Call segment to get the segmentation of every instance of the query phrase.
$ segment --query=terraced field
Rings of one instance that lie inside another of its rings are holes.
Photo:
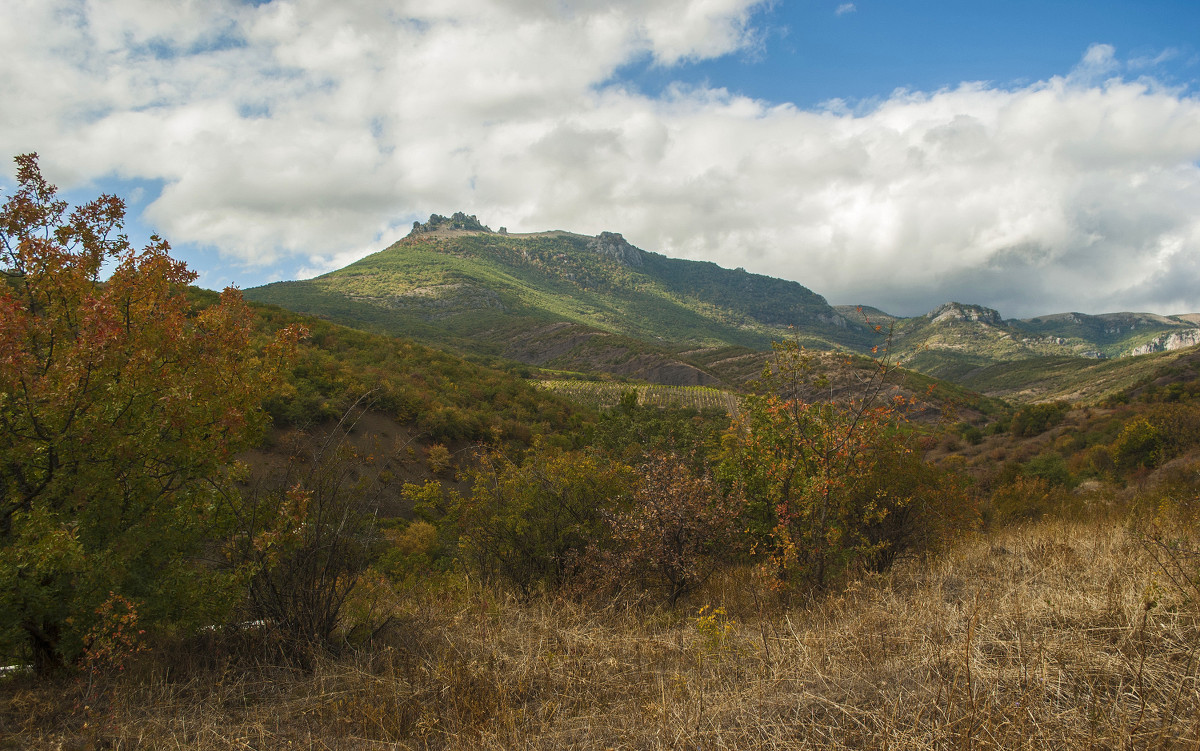
[[[692,386],[671,386],[655,384],[634,384],[606,381],[564,380],[541,380],[533,382],[538,386],[545,388],[581,404],[599,409],[612,408],[619,404],[623,395],[631,391],[637,392],[639,405],[663,408],[676,408],[702,410],[720,409],[733,416],[737,415],[738,395],[712,387]]]

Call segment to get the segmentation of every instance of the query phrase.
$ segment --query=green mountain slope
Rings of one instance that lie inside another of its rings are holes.
[[[996,310],[974,305],[948,302],[923,316],[900,319],[872,309],[868,311],[872,318],[894,325],[893,351],[912,369],[986,390],[994,382],[998,394],[1023,378],[1053,377],[1057,370],[1091,372],[1103,361],[1185,348],[1200,343],[1200,331],[1190,316],[1160,316],[1152,314],[1120,313],[1092,316],[1073,312],[1030,319],[1004,320]],[[1138,366],[1122,365],[1099,369],[1121,372]],[[838,311],[846,315],[851,309],[839,305]],[[1067,368],[1061,363],[1075,363]]]
[[[796,283],[699,262],[671,259],[632,247],[619,235],[606,232],[595,238],[561,232],[515,235],[487,231],[439,228],[415,233],[388,248],[337,271],[306,281],[282,282],[245,291],[246,297],[382,333],[408,336],[469,352],[505,357],[541,366],[610,372],[701,386],[720,380],[720,376],[687,359],[685,352],[714,348],[769,349],[770,342],[797,332],[804,344],[823,349],[867,349],[877,338],[868,328],[841,315],[821,297]]]
[[[1015,325],[1032,335],[1055,338],[1062,344],[1095,356],[1118,357],[1180,348],[1200,342],[1200,337],[1189,334],[1198,330],[1194,316],[1162,316],[1153,314],[1124,312],[1098,315],[1089,315],[1078,313],[1066,313],[1016,321]],[[1169,339],[1176,337],[1176,346],[1169,346]]]
[[[605,232],[593,237],[558,231],[517,235],[491,231],[472,216],[457,214],[448,218],[435,215],[400,242],[344,268],[310,280],[277,283],[245,291],[246,297],[377,333],[410,337],[442,348],[513,360],[549,370],[599,372],[677,386],[737,386],[758,373],[771,342],[793,337],[809,348],[867,353],[891,332],[891,353],[911,369],[988,393],[1032,400],[1045,393],[1092,393],[1085,381],[1100,363],[1134,354],[1181,349],[1200,342],[1200,317],[1122,313],[1093,316],[1069,313],[1022,320],[1004,320],[997,311],[975,305],[948,302],[923,316],[901,318],[870,307],[830,306],[823,297],[797,283],[695,261],[673,259],[633,247],[618,234]],[[1139,368],[1121,365],[1100,369],[1125,373]],[[1038,383],[1047,378],[1057,384],[1053,390]]]

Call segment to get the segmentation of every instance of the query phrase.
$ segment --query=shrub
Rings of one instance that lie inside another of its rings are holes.
[[[1074,484],[1066,462],[1063,457],[1055,453],[1044,453],[1035,457],[1023,466],[1021,473],[1028,477],[1044,479],[1050,487],[1070,487]]]
[[[229,557],[249,563],[255,572],[249,584],[249,618],[264,621],[284,636],[296,656],[305,657],[314,648],[336,647],[335,633],[342,624],[344,604],[359,583],[359,578],[381,551],[382,541],[375,524],[373,492],[377,483],[368,458],[360,456],[345,438],[353,424],[345,419],[328,439],[300,445],[282,476],[273,478],[268,485],[247,493],[242,505],[241,534]]]
[[[440,537],[438,529],[432,524],[423,520],[415,520],[402,531],[389,530],[384,534],[389,547],[381,556],[376,567],[394,581],[403,581],[412,576],[428,572],[433,566],[435,556],[440,546]]]
[[[1164,440],[1160,430],[1143,417],[1139,417],[1132,420],[1125,425],[1110,449],[1113,462],[1118,469],[1125,471],[1157,467],[1161,462],[1163,457]]]
[[[658,453],[640,467],[629,506],[611,517],[611,550],[601,558],[604,576],[611,582],[637,581],[644,588],[662,590],[668,605],[674,605],[679,598],[705,582],[723,560],[728,560],[734,554],[738,536],[736,523],[744,503],[739,492],[722,490],[708,473],[696,475],[678,455]]]
[[[450,469],[451,463],[451,454],[447,447],[441,444],[434,444],[427,449],[426,465],[429,471],[435,475],[441,475],[445,473]]]
[[[999,484],[991,493],[990,506],[986,515],[991,523],[1004,524],[1037,519],[1045,515],[1067,511],[1073,497],[1065,488],[1052,486],[1045,478],[1028,476],[1018,476],[1010,482]]]
[[[909,556],[940,552],[961,535],[979,527],[979,511],[965,479],[954,472],[924,461],[918,453],[904,450],[900,441],[889,447],[882,447],[872,471],[861,479],[853,492],[859,496],[858,505],[872,504],[882,512],[863,527],[864,551],[860,565],[869,570],[881,572],[892,566],[896,561]]]
[[[1009,428],[1013,435],[1020,437],[1032,437],[1040,434],[1062,422],[1070,406],[1063,402],[1050,403],[1029,405],[1017,411],[1012,418]]]
[[[821,363],[795,343],[775,344],[775,356],[762,378],[768,394],[745,398],[737,425],[725,436],[721,478],[744,486],[747,499],[744,524],[779,585],[807,584],[821,588],[863,566],[882,565],[899,552],[922,511],[909,509],[918,480],[897,474],[917,469],[921,464],[913,449],[913,437],[903,429],[902,398],[885,399],[885,382],[892,366],[885,360],[877,360],[868,378],[855,374],[861,389],[844,403],[813,403],[804,396],[828,390],[831,375],[817,367]]]
[[[482,454],[479,464],[468,473],[473,487],[469,496],[457,499],[454,517],[460,534],[460,549],[469,565],[484,577],[504,580],[529,597],[539,586],[557,590],[575,576],[585,551],[604,536],[606,512],[622,506],[632,484],[632,468],[589,453],[565,450],[536,440],[520,464],[495,451]]]

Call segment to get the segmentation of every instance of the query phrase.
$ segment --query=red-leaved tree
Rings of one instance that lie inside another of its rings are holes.
[[[137,252],[122,232],[125,208],[121,198],[106,195],[71,210],[41,174],[35,154],[17,157],[17,187],[0,208],[0,507],[0,650],[25,652],[40,670],[75,659],[85,651],[101,605],[116,595],[137,611],[142,625],[209,621],[236,590],[236,577],[196,565],[195,558],[223,521],[219,502],[212,491],[232,453],[248,447],[263,424],[260,402],[274,381],[280,355],[300,333],[290,329],[263,353],[251,345],[251,314],[236,290],[227,289],[217,303],[196,311],[185,292],[197,275],[169,255],[169,245],[157,237]]]

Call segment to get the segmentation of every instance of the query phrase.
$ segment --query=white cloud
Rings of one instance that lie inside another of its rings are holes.
[[[817,111],[753,100],[716,88],[676,86],[658,100],[627,89],[615,77],[621,66],[641,61],[664,67],[752,48],[759,39],[752,22],[761,0],[412,0],[408,2],[279,0],[256,6],[231,1],[166,4],[140,0],[10,0],[9,23],[0,29],[1,152],[40,151],[47,173],[64,185],[117,176],[165,181],[145,215],[172,241],[219,248],[228,264],[289,265],[308,274],[339,266],[404,234],[412,218],[461,210],[512,230],[620,231],[641,247],[799,280],[835,302],[866,302],[913,314],[949,299],[982,302],[1013,316],[1063,310],[1200,310],[1200,218],[1200,101],[1145,80],[1127,80],[1116,49],[1095,44],[1065,76],[1014,89],[971,83],[931,93],[901,91],[863,110],[833,103]]]
[[[838,6],[835,11],[835,14],[839,16],[858,11],[855,3],[843,3]]]

